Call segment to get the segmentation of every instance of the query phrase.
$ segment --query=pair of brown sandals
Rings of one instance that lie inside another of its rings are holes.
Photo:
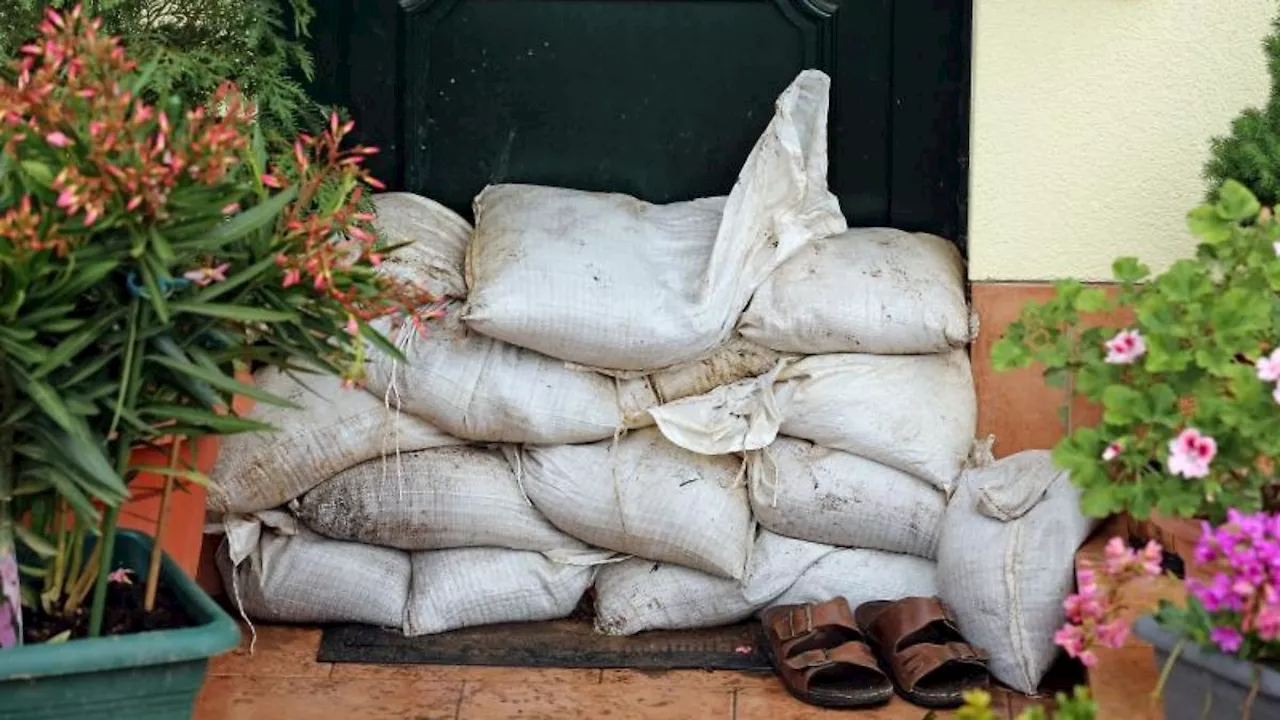
[[[914,704],[931,709],[961,706],[964,692],[988,687],[990,680],[986,653],[969,645],[962,637],[950,612],[937,598],[910,597],[894,601],[878,601],[861,604],[854,613],[843,596],[822,603],[771,607],[762,614],[762,624],[773,664],[782,683],[793,696],[812,705],[834,708],[860,708],[885,704],[897,692]]]

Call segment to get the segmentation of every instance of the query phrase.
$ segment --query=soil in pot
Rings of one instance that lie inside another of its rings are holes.
[[[103,624],[103,635],[110,636],[191,627],[197,624],[182,606],[174,592],[163,585],[158,588],[154,610],[148,613],[144,608],[145,584],[136,581],[129,583],[111,582],[108,587]],[[32,612],[30,608],[23,608],[24,643],[41,644],[70,630],[68,639],[87,638],[89,619],[88,607],[81,607],[75,614],[53,616]]]

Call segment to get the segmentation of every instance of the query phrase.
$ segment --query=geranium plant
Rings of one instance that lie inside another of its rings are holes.
[[[237,393],[284,406],[287,402],[234,379],[238,371],[263,364],[335,374],[358,383],[370,344],[394,354],[394,348],[366,324],[378,316],[411,312],[430,299],[416,289],[395,286],[375,270],[384,253],[360,204],[367,187],[381,187],[361,166],[373,149],[342,146],[351,126],[332,118],[324,134],[299,137],[287,162],[269,168],[253,109],[234,86],[224,85],[205,105],[188,105],[176,97],[149,103],[149,68],[135,65],[121,45],[78,11],[47,15],[37,41],[24,46],[8,80],[0,79],[0,647],[22,640],[22,617],[51,632],[27,632],[35,639],[55,639],[101,632],[117,516],[132,477],[143,468],[185,483],[208,481],[179,459],[179,443],[204,435],[269,429],[229,410]],[[168,450],[170,466],[139,468],[131,460],[134,450],[150,446]],[[18,573],[14,540],[27,559]],[[147,603],[155,597],[154,573],[149,575]]]
[[[1275,459],[1280,456],[1280,435],[1273,430],[1280,417],[1280,347],[1280,223],[1240,184],[1229,180],[1219,190],[1216,201],[1191,211],[1188,223],[1200,241],[1194,258],[1180,260],[1155,277],[1134,258],[1122,258],[1113,264],[1117,287],[1113,293],[1072,280],[1058,283],[1055,297],[1046,303],[1029,305],[994,348],[992,358],[997,370],[1042,365],[1048,381],[1102,406],[1104,413],[1100,426],[1077,429],[1056,446],[1053,458],[1082,490],[1082,508],[1088,515],[1103,516],[1122,511],[1144,519],[1153,509],[1170,516],[1222,519],[1228,506],[1248,511],[1276,508]],[[1128,313],[1134,319],[1124,326],[1085,326],[1091,316],[1115,318]]]

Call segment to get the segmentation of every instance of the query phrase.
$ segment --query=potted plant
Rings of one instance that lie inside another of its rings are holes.
[[[226,84],[202,107],[155,95],[148,68],[135,66],[116,39],[105,36],[77,9],[65,15],[50,13],[7,77],[0,77],[0,649],[0,717],[26,717],[36,709],[62,717],[100,716],[107,706],[123,716],[188,716],[209,655],[230,648],[239,636],[233,623],[142,535],[119,533],[118,519],[132,480],[145,471],[167,479],[160,492],[171,495],[180,483],[206,483],[199,450],[205,439],[225,433],[270,429],[232,411],[236,395],[285,406],[289,403],[237,380],[236,371],[263,364],[339,375],[359,383],[369,345],[397,353],[367,322],[379,316],[412,310],[428,299],[415,289],[396,286],[375,270],[384,252],[360,208],[365,186],[380,187],[361,166],[373,150],[341,144],[352,127],[332,117],[324,134],[299,137],[285,157],[271,164],[252,108],[234,87]],[[165,534],[163,511],[154,535]]]
[[[1027,708],[1017,715],[1016,720],[1094,720],[1097,716],[1097,706],[1090,696],[1087,688],[1078,685],[1071,694],[1057,693],[1050,711],[1042,706]],[[992,696],[986,691],[970,691],[964,695],[965,704],[957,710],[955,717],[959,720],[995,720],[996,716],[991,706]],[[937,714],[932,712],[925,716],[925,720],[935,720]]]
[[[1215,568],[1210,580],[1186,579],[1187,598],[1184,607],[1163,600],[1156,615],[1139,618],[1134,631],[1152,645],[1163,668],[1155,695],[1162,696],[1168,720],[1260,718],[1280,717],[1280,514],[1262,513],[1246,514],[1230,509],[1225,522],[1216,528],[1205,522],[1194,552],[1199,561]],[[1096,647],[1122,648],[1129,630],[1120,590],[1129,582],[1160,574],[1161,547],[1153,541],[1141,552],[1135,552],[1118,536],[1108,543],[1103,568],[1083,568],[1078,574],[1079,591],[1064,602],[1069,622],[1055,635],[1055,641],[1087,666],[1096,664]]]
[[[1195,257],[1178,261],[1155,277],[1134,258],[1121,258],[1113,264],[1117,287],[1113,293],[1072,280],[1059,282],[1055,297],[1043,304],[1030,304],[993,349],[993,366],[1002,370],[1041,364],[1048,382],[1064,386],[1069,381],[1074,392],[1103,407],[1101,425],[1077,429],[1056,446],[1053,458],[1082,490],[1082,510],[1093,517],[1125,512],[1139,519],[1200,518],[1221,521],[1228,507],[1249,511],[1276,508],[1275,459],[1280,456],[1280,437],[1273,430],[1280,417],[1280,347],[1280,313],[1275,312],[1280,284],[1280,225],[1243,185],[1229,180],[1218,190],[1215,201],[1191,211],[1188,224],[1200,240]],[[1114,316],[1131,311],[1134,321],[1124,327],[1084,326],[1086,316]],[[1166,530],[1171,535],[1186,534],[1188,522]]]

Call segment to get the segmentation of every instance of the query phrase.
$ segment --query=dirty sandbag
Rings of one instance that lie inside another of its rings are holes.
[[[426,550],[485,546],[543,552],[586,549],[586,545],[556,529],[525,497],[506,457],[497,449],[467,445],[404,453],[397,458],[375,459],[344,471],[304,495],[295,506],[295,513],[311,529],[333,538],[414,550]]]
[[[944,494],[928,482],[882,464],[843,451],[826,448],[804,440],[781,436],[765,450],[751,453],[748,461],[753,513],[760,525],[782,535],[839,546],[876,549],[933,559],[946,502]]]
[[[404,622],[404,633],[409,636],[439,633],[461,628],[498,623],[543,621],[566,617],[573,612],[594,577],[595,566],[560,563],[539,553],[493,548],[463,548],[412,553],[413,582]]]
[[[809,354],[852,353],[906,355],[940,353],[969,344],[977,330],[966,301],[964,263],[955,244],[933,235],[883,228],[856,228],[834,236],[813,241],[773,272],[755,294],[740,322],[739,331],[746,338],[779,351]]]
[[[413,285],[439,298],[464,297],[467,290],[462,270],[466,249],[473,228],[461,216],[435,201],[411,193],[393,192],[375,195],[372,199],[375,212],[374,226],[381,240],[387,245],[400,247],[385,256],[379,268],[379,273]]]
[[[803,71],[778,99],[775,115],[747,159],[727,199],[710,198],[658,206],[622,195],[520,185],[490,185],[475,199],[476,231],[467,255],[468,303],[463,319],[484,334],[586,366],[616,370],[651,371],[703,358],[730,338],[739,315],[758,286],[780,264],[809,241],[847,228],[836,197],[827,190],[827,119],[829,78],[817,70]]]
[[[932,561],[916,556],[871,549],[847,548],[826,555],[803,572],[794,584],[772,604],[778,605],[814,603],[824,602],[835,597],[844,597],[852,608],[876,600],[894,600],[906,597],[932,597],[938,594],[938,565]]]
[[[222,438],[220,450],[210,477],[209,507],[217,512],[252,512],[279,507],[342,471],[376,457],[394,457],[396,453],[458,444],[462,442],[413,416],[387,407],[383,401],[360,389],[344,389],[340,379],[329,375],[286,374],[275,368],[265,368],[254,375],[255,387],[293,402],[298,410],[259,402],[245,417],[274,426],[275,431],[234,434]]]
[[[589,444],[510,448],[524,491],[557,528],[592,545],[622,553],[684,565],[724,577],[742,578],[754,536],[742,458],[734,456],[705,457],[670,444],[655,428],[631,432],[618,439]]]
[[[719,577],[686,567],[636,558],[600,568],[596,578],[596,630],[611,635],[629,635],[648,630],[671,630],[713,627],[734,623],[747,618],[782,594],[814,563],[837,548],[760,531],[753,550],[749,572],[742,581]]]

